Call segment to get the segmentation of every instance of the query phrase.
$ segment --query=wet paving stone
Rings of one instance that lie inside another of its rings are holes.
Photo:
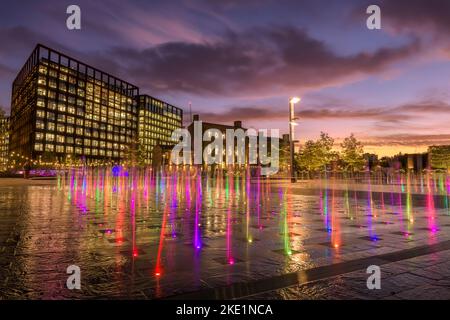
[[[147,186],[142,185],[143,175],[121,177],[101,186],[102,197],[95,197],[88,189],[97,185],[96,175],[84,175],[80,172],[73,176],[79,181],[86,179],[86,192],[63,181],[50,181],[45,185],[8,186],[0,180],[0,285],[0,298],[63,298],[124,298],[143,299],[175,297],[190,294],[205,298],[203,290],[223,289],[243,293],[238,298],[266,297],[292,299],[350,298],[355,299],[394,299],[419,298],[421,294],[412,295],[413,288],[424,288],[445,296],[449,288],[450,252],[447,209],[437,194],[432,210],[426,206],[424,194],[412,194],[408,213],[404,197],[390,197],[391,186],[378,186],[370,194],[363,184],[348,186],[358,190],[349,197],[334,181],[325,188],[318,182],[311,186],[269,181],[251,182],[249,190],[237,187],[242,181],[240,177],[225,190],[226,180],[201,178],[202,194],[197,194],[198,180],[181,177],[177,179],[162,179]],[[73,264],[80,265],[86,283],[81,293],[74,293],[65,288],[66,267]],[[384,288],[379,292],[368,292],[364,286],[367,275],[365,270],[369,264],[380,264]],[[135,178],[138,189],[117,188],[130,183]],[[384,203],[379,203],[384,191]],[[257,189],[263,194],[256,198]]]
[[[407,236],[412,236],[415,234],[411,232],[401,231],[397,231],[396,232],[392,232],[390,233],[394,235]]]
[[[285,255],[285,256],[289,256],[301,253],[300,251],[289,249],[290,250],[282,249],[279,249],[275,250],[271,250],[274,252],[278,254]]]
[[[236,264],[244,262],[244,260],[238,258],[232,257],[234,258],[230,258],[218,257],[220,258],[215,258],[212,260],[222,265],[227,265],[231,266]]]
[[[377,236],[364,236],[362,237],[357,238],[359,239],[373,242],[377,242],[382,240],[383,239]]]

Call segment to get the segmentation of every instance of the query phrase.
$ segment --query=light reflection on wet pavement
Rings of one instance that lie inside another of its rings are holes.
[[[145,171],[130,170],[114,176],[100,169],[87,172],[77,171],[44,185],[16,185],[0,184],[0,298],[52,299],[71,298],[159,298],[265,279],[290,273],[441,242],[450,239],[450,217],[449,204],[450,178],[443,175],[427,176],[397,176],[383,185],[376,179],[359,183],[349,180],[328,179],[296,184],[229,175],[212,178],[191,176],[180,172],[164,177]],[[333,294],[333,283],[326,282],[322,287],[292,288],[265,294],[259,298],[330,298]],[[66,289],[66,268],[73,263],[81,268],[81,291]],[[436,259],[436,264],[448,261],[442,258],[446,250],[424,260]],[[356,282],[364,289],[366,276],[363,271]],[[319,295],[324,289],[329,295]],[[367,292],[365,298],[372,298]]]

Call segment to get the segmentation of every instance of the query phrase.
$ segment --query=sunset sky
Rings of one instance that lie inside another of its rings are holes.
[[[317,138],[322,130],[339,140],[352,133],[366,144],[365,150],[383,155],[423,151],[431,144],[450,144],[450,0],[418,0],[373,1],[234,0],[134,1],[113,0],[107,1],[21,1],[0,3],[0,105],[9,112],[12,81],[38,41],[139,86],[142,93],[147,93],[184,109],[185,119],[189,120],[188,103],[192,102],[193,113],[199,113],[202,120],[225,123],[240,119],[246,127],[280,129],[282,133],[287,133],[288,101],[289,96],[301,96],[302,100],[297,109],[300,120],[295,133],[301,141]],[[82,30],[70,31],[66,28],[66,7],[71,4],[80,5],[82,14]],[[366,7],[371,4],[380,5],[382,14],[382,30],[366,29]]]

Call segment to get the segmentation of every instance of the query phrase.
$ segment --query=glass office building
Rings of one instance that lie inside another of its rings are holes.
[[[0,171],[6,171],[8,162],[9,146],[9,118],[7,117],[2,117],[0,114]]]
[[[181,126],[180,110],[161,101],[147,96],[140,96],[138,87],[104,72],[42,45],[38,45],[29,58],[13,83],[11,114],[11,128],[10,151],[36,161],[47,159],[60,162],[70,159],[81,159],[88,163],[121,162],[130,158],[137,148],[146,148],[154,145],[154,141],[170,135],[168,131],[173,127],[174,119],[178,119]],[[142,128],[143,135],[138,137],[138,125]],[[137,146],[140,138],[145,145],[141,147]],[[175,114],[169,114],[174,109]]]
[[[153,149],[156,145],[167,146],[175,144],[177,141],[171,140],[172,132],[176,129],[182,127],[182,121],[183,113],[181,109],[157,99],[147,95],[141,95],[138,97],[139,115],[139,141],[141,158],[143,158],[146,164],[152,164],[152,155]]]

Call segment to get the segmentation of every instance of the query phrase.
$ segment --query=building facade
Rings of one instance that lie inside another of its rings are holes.
[[[432,169],[436,169],[449,170],[450,166],[450,145],[442,145],[440,146],[429,146],[428,151],[429,163]]]
[[[271,157],[271,140],[269,136],[261,140],[259,136],[251,136],[255,138],[257,154],[250,156],[250,138],[247,134],[240,143],[244,143],[245,154],[241,155],[239,154],[242,150],[239,149],[239,145],[237,141],[237,137],[234,138],[233,143],[233,150],[226,150],[226,133],[227,129],[237,130],[242,129],[245,133],[249,129],[242,127],[242,121],[234,121],[233,125],[227,125],[201,121],[201,128],[202,130],[201,135],[202,141],[201,146],[201,150],[215,157],[214,151],[210,146],[211,141],[220,136],[211,136],[211,132],[208,132],[210,141],[204,141],[205,134],[209,129],[213,129],[217,130],[216,134],[221,134],[224,143],[223,148],[222,162],[225,167],[227,160],[227,156],[233,156],[235,166],[239,166],[239,157],[241,156],[244,160],[244,167],[252,163],[251,158],[256,159],[255,167],[260,164],[259,149],[260,146],[267,150],[267,155]],[[278,149],[276,150],[278,153],[281,165],[288,160],[289,151],[289,135],[283,135],[283,137],[278,139]],[[193,115],[193,121],[187,128],[191,137],[191,152],[193,156],[197,137],[195,135],[195,123],[200,121],[199,115]],[[228,155],[225,153],[231,151],[234,155]],[[193,158],[190,163],[194,163]]]
[[[418,173],[426,169],[429,169],[429,153],[417,153],[415,154],[403,154],[395,156],[392,161],[391,167],[398,169],[402,169],[408,171],[412,171]]]
[[[0,171],[6,171],[7,169],[8,162],[9,146],[9,117],[4,117],[0,115]]]
[[[37,46],[14,81],[12,95],[10,151],[25,157],[34,163],[41,161],[55,161],[62,162],[75,159],[90,163],[99,163],[122,162],[132,158],[139,146],[138,128],[141,121],[155,126],[157,120],[164,121],[170,117],[157,117],[153,123],[151,114],[139,110],[141,99],[138,87],[104,72],[42,45]],[[141,104],[142,108],[146,108],[146,104]]]
[[[152,164],[153,158],[153,150],[155,146],[168,146],[178,142],[171,139],[173,130],[182,127],[182,123],[183,113],[182,109],[176,107],[153,97],[146,95],[141,95],[136,99],[138,100],[139,114],[139,124],[138,128],[139,132],[138,136],[139,136],[140,157],[145,164]]]

